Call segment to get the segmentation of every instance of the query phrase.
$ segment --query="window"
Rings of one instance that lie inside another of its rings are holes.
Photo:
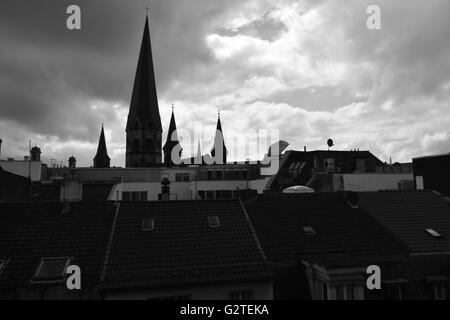
[[[207,171],[207,180],[212,180],[213,178],[212,179],[213,173],[212,171]]]
[[[216,172],[217,178],[217,180],[222,180],[223,178],[223,172],[222,171],[218,171]]]
[[[222,196],[223,194],[223,199],[231,199],[232,197],[232,190],[224,190]]]
[[[153,143],[152,139],[146,139],[145,142],[145,151],[147,152],[151,152],[153,149]]]
[[[147,201],[148,199],[148,195],[147,191],[144,191],[140,192],[122,192],[122,200],[125,201]]]
[[[434,298],[436,300],[445,300],[446,298],[446,292],[445,283],[441,282],[437,282],[433,284]]]
[[[328,158],[330,159],[325,159],[324,164],[325,169],[330,170],[334,170],[335,168],[335,159],[333,158]]]
[[[242,179],[247,179],[248,174],[246,170],[243,170],[242,173]]]
[[[68,267],[70,262],[70,258],[65,257],[63,258],[42,258],[34,275],[31,282],[57,282],[64,281],[66,274],[67,267]]]
[[[328,300],[328,285],[323,281],[319,279],[314,281],[313,294],[313,299],[316,300]]]
[[[142,223],[141,227],[142,231],[153,231],[154,229],[154,219],[150,218],[144,218],[143,220],[142,218]]]
[[[244,290],[246,291],[239,291],[231,292],[230,295],[230,299],[233,300],[253,300],[254,298],[254,296],[253,291],[249,290]]]
[[[183,177],[182,173],[176,173],[175,176],[175,180],[176,182],[180,182],[182,181]]]
[[[434,238],[442,238],[442,235],[433,229],[425,229],[425,230],[428,234]]]
[[[4,259],[0,259],[0,276],[1,274],[4,270],[6,267],[7,262],[8,264],[8,260]]]
[[[140,149],[140,143],[139,139],[134,139],[133,142],[133,150],[135,150],[135,151]]]
[[[189,182],[190,180],[190,174],[188,173],[184,173],[183,176],[183,181],[185,182]]]
[[[198,191],[198,199],[200,200],[204,200],[205,198],[205,191]]]
[[[419,190],[424,190],[424,180],[423,176],[416,176],[416,189]]]
[[[130,201],[131,199],[131,193],[129,192],[123,192],[122,195],[122,200],[125,201]]]
[[[215,192],[213,191],[207,191],[206,194],[206,199],[211,200],[215,198],[215,196],[214,198]]]
[[[387,299],[390,300],[402,300],[403,295],[402,294],[402,287],[399,285],[391,285],[387,287]]]
[[[345,284],[347,285],[340,285],[336,287],[336,299],[339,300],[354,300],[355,298],[354,290],[355,291],[354,285],[350,284]]]
[[[131,200],[134,201],[139,201],[140,199],[140,193],[138,192],[131,192]]]
[[[208,219],[208,221],[210,228],[217,228],[221,226],[220,220],[218,216],[209,216]]]
[[[310,236],[315,235],[317,232],[314,230],[315,229],[309,226],[305,226],[302,228],[304,233],[306,234],[304,235]]]

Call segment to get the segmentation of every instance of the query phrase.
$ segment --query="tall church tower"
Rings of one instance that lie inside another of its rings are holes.
[[[147,16],[145,24],[132,95],[126,130],[127,139],[126,142],[126,167],[151,167],[161,165],[162,161],[162,128],[158,104],[150,37],[148,18]]]

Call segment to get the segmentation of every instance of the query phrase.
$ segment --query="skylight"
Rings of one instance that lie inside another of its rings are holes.
[[[71,259],[67,257],[60,258],[42,258],[34,275],[31,282],[58,282],[63,281],[66,275],[66,271]]]
[[[442,238],[443,236],[438,232],[433,229],[425,229],[426,232],[434,238]]]
[[[209,216],[208,219],[209,226],[212,228],[217,228],[221,226],[220,220],[218,216]]]
[[[306,234],[304,235],[310,236],[315,235],[317,233],[314,228],[313,228],[309,226],[305,226],[302,228],[304,233]]]
[[[154,229],[154,219],[150,218],[146,218],[142,220],[142,226],[141,224],[142,231],[153,231]]]
[[[9,260],[4,259],[0,259],[0,274],[2,273],[5,268],[8,261]]]

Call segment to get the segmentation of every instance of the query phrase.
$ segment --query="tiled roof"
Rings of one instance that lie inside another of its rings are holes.
[[[269,259],[275,262],[290,262],[310,254],[343,253],[356,257],[379,256],[387,256],[399,254],[405,252],[404,248],[388,230],[383,227],[374,219],[359,209],[352,208],[347,202],[342,195],[329,193],[325,194],[315,193],[311,194],[271,194],[262,196],[246,205],[249,214],[259,239]],[[308,235],[303,231],[303,227],[312,227],[317,234]]]
[[[0,259],[9,259],[6,268],[0,273],[0,288],[23,288],[31,285],[30,281],[38,266],[41,258],[72,257],[71,263],[80,266],[82,273],[82,288],[99,284],[103,280],[103,288],[112,288],[169,285],[208,282],[261,279],[271,277],[272,270],[261,249],[242,205],[239,201],[179,201],[165,202],[120,203],[118,210],[114,203],[76,203],[66,212],[62,203],[28,203],[0,204]],[[154,218],[154,231],[142,231],[142,218]],[[210,228],[208,219],[211,216],[219,216],[220,227]]]
[[[376,192],[360,193],[359,196],[360,207],[381,223],[400,239],[413,252],[435,252],[450,251],[450,204],[433,192],[424,191],[422,192]],[[442,235],[442,238],[434,238],[425,232],[425,229],[433,229]]]
[[[4,270],[0,275],[0,287],[22,288],[30,285],[30,281],[42,257],[74,257],[72,263],[80,266],[82,273],[82,287],[99,281],[115,210],[114,204],[108,203],[82,203],[72,204],[70,211],[62,212],[63,205],[59,203],[15,203],[13,204],[0,204],[0,259],[8,259],[9,261]]]
[[[240,201],[178,201],[176,202],[165,202],[121,203],[105,277],[105,287],[111,287],[178,284],[207,281],[260,279],[271,275],[270,268],[262,253],[254,236]],[[154,231],[142,231],[141,227],[143,218],[154,219]],[[220,228],[210,228],[208,221],[208,216],[218,216],[220,220]]]

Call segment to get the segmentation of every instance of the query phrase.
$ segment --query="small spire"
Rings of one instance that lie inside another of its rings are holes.
[[[150,16],[149,15],[149,8],[150,10],[149,6],[146,6],[146,17]]]

